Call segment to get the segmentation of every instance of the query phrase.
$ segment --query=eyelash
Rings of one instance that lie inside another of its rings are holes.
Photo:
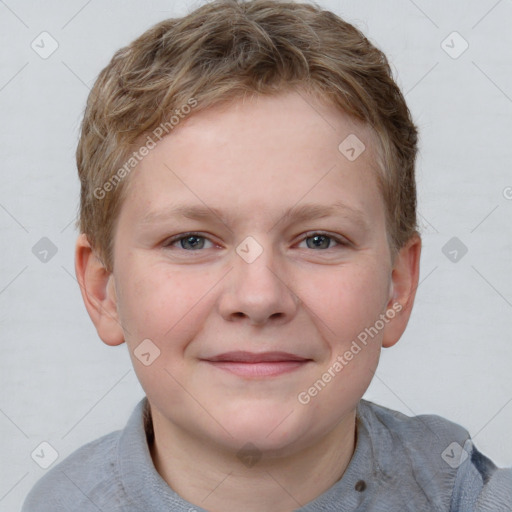
[[[322,231],[310,231],[305,234],[299,241],[299,243],[316,236],[323,236],[328,238],[334,241],[339,246],[343,247],[347,247],[351,244],[347,240]],[[211,241],[208,237],[198,232],[187,232],[182,234],[174,236],[167,240],[164,244],[164,248],[170,248],[176,243],[193,236],[207,240]],[[200,249],[196,251],[179,248],[184,251],[189,252],[199,252],[202,250]],[[330,249],[335,248],[336,247],[329,247],[326,249],[320,249],[319,252],[326,251]]]

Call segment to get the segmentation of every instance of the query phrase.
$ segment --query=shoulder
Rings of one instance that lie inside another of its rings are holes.
[[[110,495],[117,492],[120,482],[116,465],[117,446],[122,430],[108,434],[81,447],[72,453],[39,479],[28,495],[23,505],[22,512],[65,512],[78,511],[85,512],[101,510],[101,505],[94,502],[94,496],[101,496]]]
[[[368,430],[384,472],[388,471],[395,476],[398,472],[400,480],[410,489],[427,497],[430,502],[451,511],[495,511],[512,512],[512,469],[500,469],[488,458],[477,450],[467,430],[461,426],[438,415],[423,415],[409,416],[362,399],[357,410],[359,417]]]
[[[512,468],[499,468],[473,445],[472,441],[468,441],[465,447],[468,457],[460,465],[452,498],[453,511],[466,510],[474,512],[512,512]]]
[[[427,414],[411,416],[406,415],[398,411],[390,409],[366,400],[361,400],[359,411],[370,423],[375,430],[383,429],[388,430],[392,429],[397,438],[405,442],[409,439],[418,440],[425,440],[429,442],[439,443],[443,444],[446,440],[457,441],[464,443],[470,436],[467,430],[461,426],[447,419],[437,415],[431,414]],[[424,437],[413,439],[419,435],[426,436]]]
[[[397,459],[400,459],[401,467],[417,476],[423,474],[428,482],[434,483],[436,474],[443,479],[444,485],[448,481],[454,482],[461,462],[469,455],[464,449],[470,437],[468,431],[461,426],[437,415],[429,414],[410,416],[365,400],[361,400],[358,410],[358,416],[366,428],[377,453],[382,460],[382,466],[394,472]]]

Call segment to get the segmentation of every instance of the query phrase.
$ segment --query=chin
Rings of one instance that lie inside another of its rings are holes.
[[[242,447],[248,443],[251,443],[262,451],[285,450],[292,445],[303,438],[306,433],[310,434],[311,430],[297,423],[298,418],[293,418],[294,413],[290,413],[292,409],[281,408],[278,414],[267,415],[266,419],[263,414],[245,415],[243,419],[232,417],[221,423],[232,436],[223,435],[225,442],[238,448]]]

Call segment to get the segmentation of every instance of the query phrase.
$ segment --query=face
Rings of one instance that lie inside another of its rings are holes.
[[[248,441],[265,450],[290,450],[313,443],[353,411],[373,376],[386,330],[394,323],[387,316],[383,326],[363,345],[360,334],[374,325],[392,305],[392,267],[386,233],[384,203],[377,185],[370,132],[337,110],[301,93],[289,92],[277,96],[248,99],[199,112],[182,122],[143,159],[132,175],[115,231],[113,279],[117,312],[136,372],[159,421],[208,442],[236,451]],[[353,133],[367,148],[353,161],[337,147]]]

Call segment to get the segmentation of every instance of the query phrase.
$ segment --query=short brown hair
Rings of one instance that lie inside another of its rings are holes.
[[[404,98],[394,80],[386,57],[359,30],[332,13],[313,4],[274,0],[213,0],[184,17],[162,21],[148,30],[129,45],[117,51],[108,65],[99,74],[87,101],[76,156],[81,188],[79,227],[110,271],[113,267],[112,241],[126,183],[121,167],[129,159],[135,143],[193,99],[199,110],[249,94],[269,95],[298,88],[318,95],[350,115],[365,122],[377,136],[379,160],[378,182],[386,205],[386,225],[391,250],[394,255],[416,232],[416,191],[414,169],[417,150],[417,132]]]

